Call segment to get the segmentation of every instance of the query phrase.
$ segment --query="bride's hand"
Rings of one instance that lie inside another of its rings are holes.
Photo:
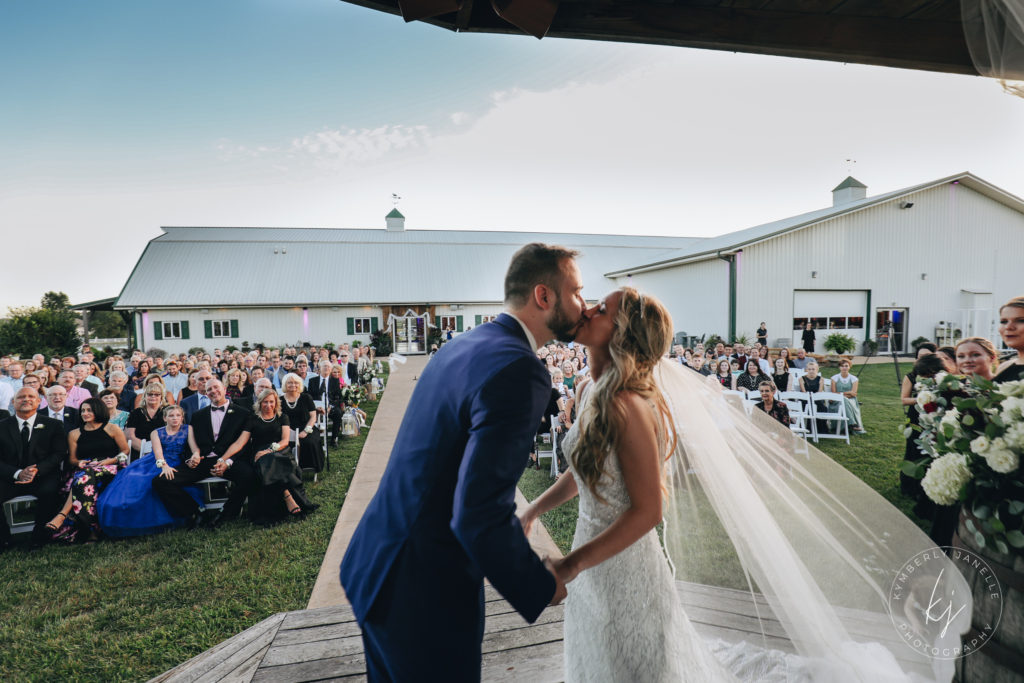
[[[532,527],[536,520],[536,510],[532,504],[527,506],[517,514],[525,535],[529,537],[532,531]]]

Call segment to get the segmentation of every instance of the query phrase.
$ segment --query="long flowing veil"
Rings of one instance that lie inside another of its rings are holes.
[[[745,639],[753,645],[771,648],[780,626],[815,681],[884,681],[951,680],[960,636],[970,628],[970,592],[960,572],[914,523],[858,478],[759,409],[750,415],[718,386],[677,363],[663,359],[655,370],[655,379],[667,401],[676,432],[676,448],[666,463],[668,495],[663,527],[665,545],[679,581],[750,591],[763,609]]]

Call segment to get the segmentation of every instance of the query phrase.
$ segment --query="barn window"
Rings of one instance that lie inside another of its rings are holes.
[[[230,320],[217,320],[215,321],[211,321],[211,336],[214,338],[231,338],[231,333]]]
[[[189,339],[189,326],[188,321],[154,321],[154,339],[158,340],[167,339]]]

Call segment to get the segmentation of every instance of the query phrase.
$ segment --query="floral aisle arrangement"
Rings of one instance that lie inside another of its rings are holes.
[[[353,407],[358,407],[360,403],[366,399],[366,391],[364,387],[360,385],[354,385],[350,384],[342,387],[341,392],[342,401],[347,405]]]
[[[920,412],[920,435],[916,442],[929,457],[916,463],[906,462],[903,470],[910,476],[922,477],[922,488],[930,499],[939,505],[952,505],[960,501],[968,514],[965,525],[979,547],[986,547],[1004,554],[1012,552],[1024,556],[1024,480],[1020,467],[1021,457],[1024,453],[1024,381],[994,383],[978,376],[966,377],[941,373],[933,379],[920,379],[917,384],[917,405]]]

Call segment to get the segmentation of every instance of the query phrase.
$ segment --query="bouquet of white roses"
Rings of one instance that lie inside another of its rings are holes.
[[[341,388],[341,397],[343,402],[350,406],[357,407],[366,397],[366,393],[364,388],[358,385],[348,384]]]
[[[376,372],[372,363],[366,363],[359,371],[358,375],[360,384],[365,386],[371,384],[376,376]]]
[[[1011,547],[1024,556],[1024,479],[1019,462],[1024,452],[1024,380],[995,384],[978,376],[970,378],[941,373],[933,379],[921,379],[918,383],[917,403],[920,413],[920,436],[916,442],[929,457],[917,463],[908,462],[903,465],[906,475],[922,477],[922,487],[928,497],[937,504],[950,505],[961,502],[973,518],[967,517],[966,526],[979,546],[987,546],[1005,554]]]

